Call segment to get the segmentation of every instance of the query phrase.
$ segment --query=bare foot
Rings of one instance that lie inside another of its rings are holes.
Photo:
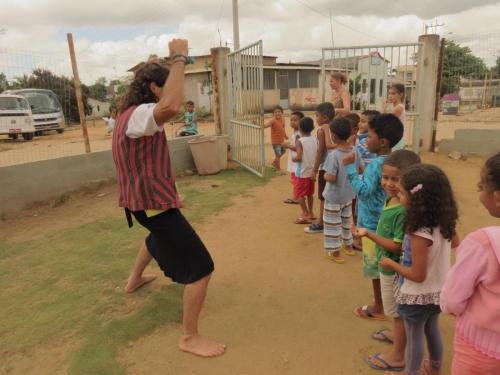
[[[126,293],[132,293],[138,289],[146,284],[151,282],[153,281],[158,277],[151,275],[145,275],[140,278],[141,279],[133,278],[129,278],[126,285],[125,290]]]
[[[180,338],[179,343],[179,349],[186,352],[199,356],[204,357],[216,357],[225,353],[226,345],[219,343],[207,338],[197,335],[185,335]]]
[[[428,375],[439,375],[441,374],[441,370],[439,369],[433,369],[430,364],[430,361],[427,359],[426,358],[423,362],[423,374]]]

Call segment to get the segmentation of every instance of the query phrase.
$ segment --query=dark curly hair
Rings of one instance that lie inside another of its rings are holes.
[[[322,116],[326,116],[329,122],[330,121],[335,117],[335,109],[332,103],[328,102],[323,102],[316,107],[316,112],[320,114]]]
[[[500,150],[498,153],[491,157],[487,160],[483,169],[484,175],[484,184],[483,188],[489,192],[500,191]]]
[[[136,73],[134,79],[121,100],[119,107],[119,113],[123,112],[132,106],[149,103],[155,103],[157,100],[150,88],[150,84],[154,82],[157,86],[162,87],[165,83],[169,74],[169,70],[164,66],[157,63],[145,63]]]
[[[333,120],[329,125],[330,131],[337,136],[340,140],[345,141],[351,136],[351,122],[348,118],[342,117],[343,118],[338,118]]]
[[[406,233],[411,233],[424,228],[432,229],[438,226],[444,238],[451,240],[456,233],[456,226],[458,218],[458,210],[452,189],[449,180],[443,171],[436,166],[427,164],[419,164],[406,167],[401,174],[401,185],[409,193],[409,203],[406,212],[404,225]]]

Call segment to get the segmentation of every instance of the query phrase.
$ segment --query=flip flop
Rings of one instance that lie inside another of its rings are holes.
[[[365,305],[361,307],[357,307],[354,311],[354,314],[359,317],[364,319],[380,321],[386,321],[386,318],[384,314],[375,314],[371,312],[368,310],[369,306]]]
[[[376,331],[372,333],[371,338],[378,341],[384,342],[389,344],[393,344],[393,340],[384,333],[385,332],[389,330],[384,328]]]
[[[380,357],[381,353],[378,353],[365,359],[368,365],[372,368],[376,370],[399,372],[403,371],[405,367],[394,367],[392,366],[386,361]],[[382,364],[382,366],[378,365],[372,360],[375,359]]]
[[[356,254],[354,250],[345,248],[346,247],[342,247],[343,252],[347,255],[350,256],[354,256]]]
[[[294,222],[296,224],[311,224],[311,221],[308,219],[301,217],[297,218]]]
[[[292,199],[293,198],[288,198],[284,200],[283,203],[288,204],[298,204],[298,202],[297,201]]]

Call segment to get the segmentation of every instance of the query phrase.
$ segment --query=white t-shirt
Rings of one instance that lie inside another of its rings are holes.
[[[299,138],[299,141],[302,145],[303,151],[302,156],[302,160],[296,163],[296,172],[295,170],[296,177],[303,178],[309,178],[313,176],[313,170],[318,146],[318,142],[316,137],[310,136]]]
[[[139,138],[145,136],[152,136],[158,131],[164,132],[163,125],[157,125],[153,113],[156,103],[148,103],[139,105],[133,112],[129,120],[127,129],[125,134],[130,138]]]
[[[440,293],[445,281],[451,266],[450,255],[451,257],[451,241],[443,237],[439,228],[438,226],[432,230],[425,228],[413,233],[415,235],[432,241],[432,243],[428,248],[427,275],[425,280],[421,283],[415,282],[404,278],[397,294],[397,302],[403,304],[416,304],[420,305],[429,304],[440,304]],[[403,265],[411,256],[411,246],[404,242],[403,247]]]
[[[293,158],[296,157],[296,152],[290,150],[288,154],[288,162],[287,171],[290,173],[295,173],[296,169],[296,164],[297,163],[293,162]],[[290,140],[290,144],[294,146],[298,137],[300,136],[298,131],[294,131],[291,136]]]

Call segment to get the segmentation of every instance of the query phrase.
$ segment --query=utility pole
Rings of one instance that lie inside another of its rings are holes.
[[[232,0],[233,16],[233,39],[234,49],[235,51],[240,49],[239,32],[239,25],[238,4],[238,0]]]

